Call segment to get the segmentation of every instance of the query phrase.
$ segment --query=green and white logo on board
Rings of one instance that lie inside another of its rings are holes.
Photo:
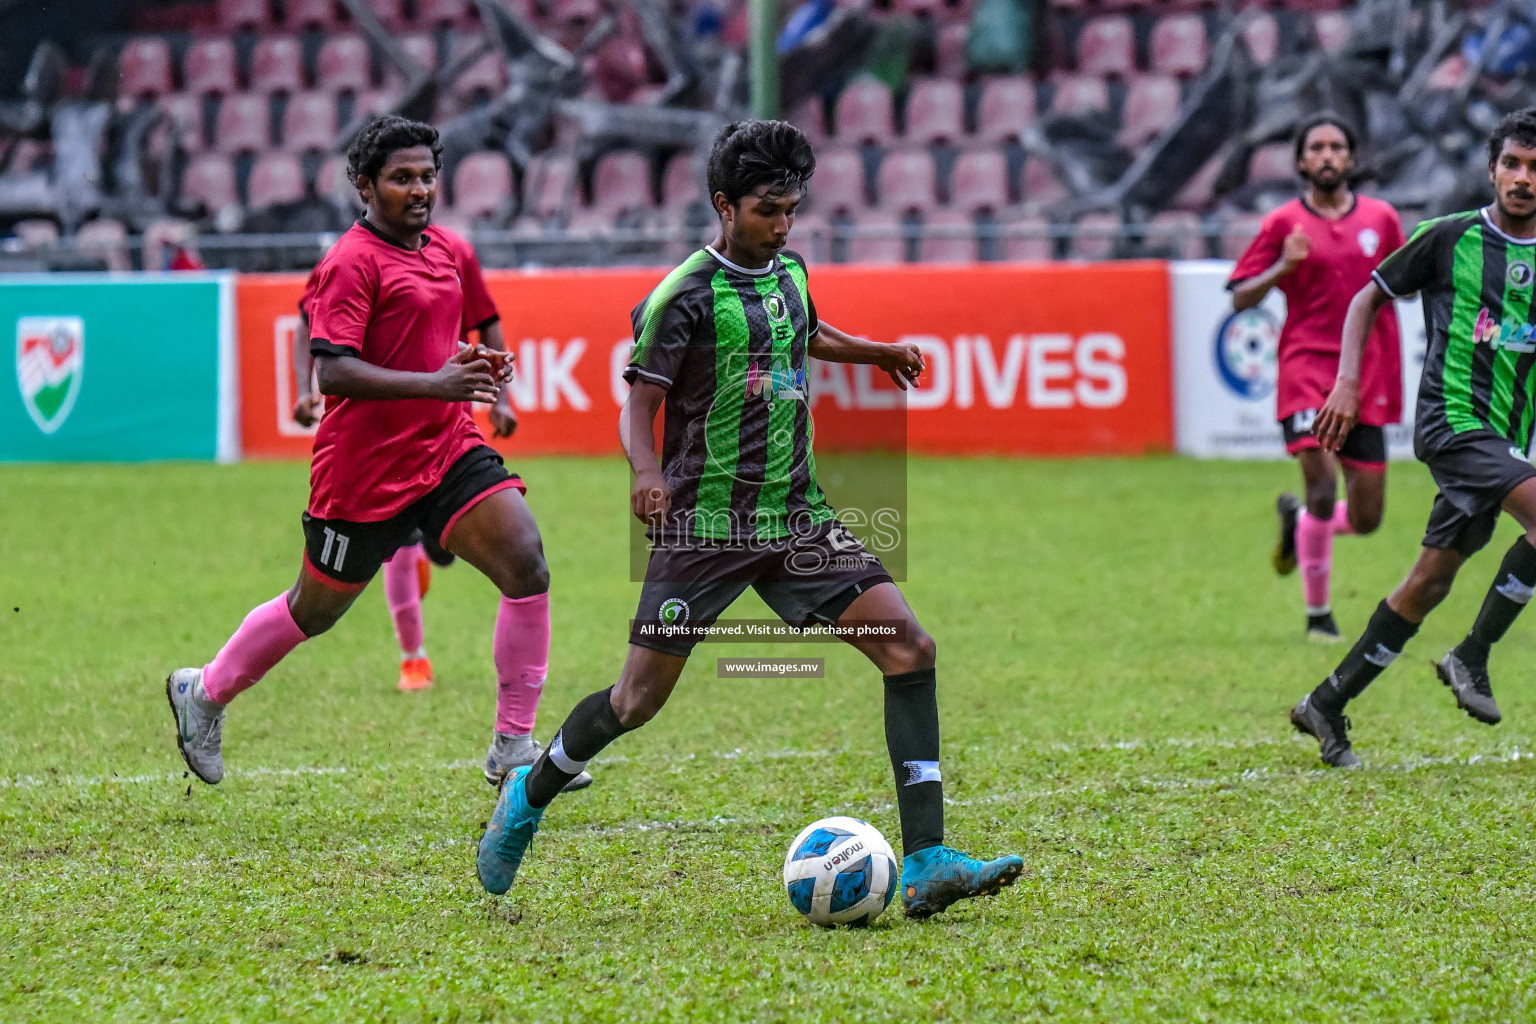
[[[83,319],[76,316],[24,316],[17,319],[16,367],[18,384],[23,404],[32,420],[44,434],[53,434],[66,421],[78,397],[83,377],[84,354]]]

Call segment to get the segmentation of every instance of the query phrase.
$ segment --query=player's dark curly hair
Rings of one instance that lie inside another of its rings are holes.
[[[815,159],[810,143],[799,129],[786,122],[774,120],[753,120],[732,123],[723,128],[712,145],[707,168],[707,186],[711,195],[722,192],[732,206],[764,185],[770,186],[769,196],[776,198],[792,194],[804,194],[815,168]]]
[[[438,130],[429,125],[394,115],[386,115],[373,118],[358,131],[348,150],[347,178],[355,187],[360,176],[375,181],[393,151],[425,145],[431,149],[436,168],[441,170],[443,148],[440,143]]]
[[[1324,111],[1315,115],[1300,126],[1294,138],[1294,159],[1298,163],[1302,160],[1307,138],[1314,129],[1325,126],[1331,126],[1337,129],[1344,135],[1349,153],[1353,158],[1357,147],[1357,137],[1351,125],[1338,114],[1332,111]]]
[[[1506,140],[1513,140],[1523,148],[1536,148],[1536,107],[1529,107],[1505,115],[1498,123],[1489,137],[1488,148],[1488,159],[1490,168],[1496,164]]]

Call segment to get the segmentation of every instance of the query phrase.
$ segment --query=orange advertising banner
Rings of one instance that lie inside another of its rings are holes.
[[[1150,262],[812,267],[811,292],[821,318],[848,332],[882,341],[915,343],[928,363],[919,388],[906,394],[906,445],[915,453],[1041,455],[1130,454],[1170,450],[1173,441],[1169,277],[1166,263]],[[514,438],[495,446],[519,454],[600,454],[618,452],[617,413],[628,389],[620,375],[632,343],[628,311],[665,275],[665,268],[611,270],[491,271],[486,276],[519,370],[509,388],[521,422]],[[307,457],[313,432],[291,421],[294,386],[290,352],[304,275],[247,275],[238,282],[242,447],[247,458]],[[812,401],[823,438],[859,438],[859,420],[887,418],[903,399],[879,370],[813,361],[808,375]]]

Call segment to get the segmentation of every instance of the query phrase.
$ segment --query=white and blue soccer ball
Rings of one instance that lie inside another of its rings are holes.
[[[889,843],[877,829],[861,820],[841,815],[817,820],[801,831],[790,845],[784,864],[784,882],[791,903],[810,923],[824,927],[865,925],[874,921],[889,904],[900,883],[896,857]]]

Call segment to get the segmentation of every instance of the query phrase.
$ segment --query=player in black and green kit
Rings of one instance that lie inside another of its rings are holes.
[[[1460,566],[1491,539],[1501,509],[1510,513],[1526,532],[1507,552],[1469,635],[1439,662],[1437,672],[1467,714],[1491,726],[1501,720],[1488,677],[1488,653],[1536,592],[1536,471],[1528,457],[1536,404],[1536,323],[1532,316],[1532,290],[1536,280],[1536,107],[1505,116],[1489,139],[1489,165],[1496,201],[1488,208],[1423,222],[1406,245],[1380,265],[1371,282],[1353,299],[1345,322],[1338,380],[1313,428],[1325,448],[1336,450],[1357,420],[1360,353],[1379,309],[1394,298],[1422,292],[1428,344],[1416,411],[1415,450],[1439,486],[1419,558],[1403,583],[1377,607],[1365,632],[1334,672],[1291,711],[1293,726],[1319,739],[1323,761],[1342,768],[1359,764],[1349,742],[1343,708],[1395,659],[1429,612],[1447,596]]]
[[[917,346],[860,340],[819,321],[809,292],[805,260],[783,247],[816,162],[805,136],[784,121],[732,123],[714,140],[707,181],[721,225],[717,240],[673,270],[632,314],[636,346],[625,376],[633,385],[620,418],[621,437],[635,477],[631,509],[647,526],[652,552],[619,682],[580,701],[538,762],[509,776],[477,856],[478,874],[487,891],[508,890],[547,805],[588,762],[617,737],[646,723],[662,708],[679,678],[700,628],[712,624],[749,585],[790,625],[894,623],[896,639],[848,638],[883,673],[886,739],[896,781],[904,851],[902,894],[907,916],[928,917],[959,899],[996,892],[1022,872],[1019,856],[979,861],[945,846],[934,645],[879,560],[843,527],[817,485],[807,387],[807,358],[880,366],[902,390],[916,382],[923,365]],[[666,404],[662,461],[655,456],[653,421]]]

